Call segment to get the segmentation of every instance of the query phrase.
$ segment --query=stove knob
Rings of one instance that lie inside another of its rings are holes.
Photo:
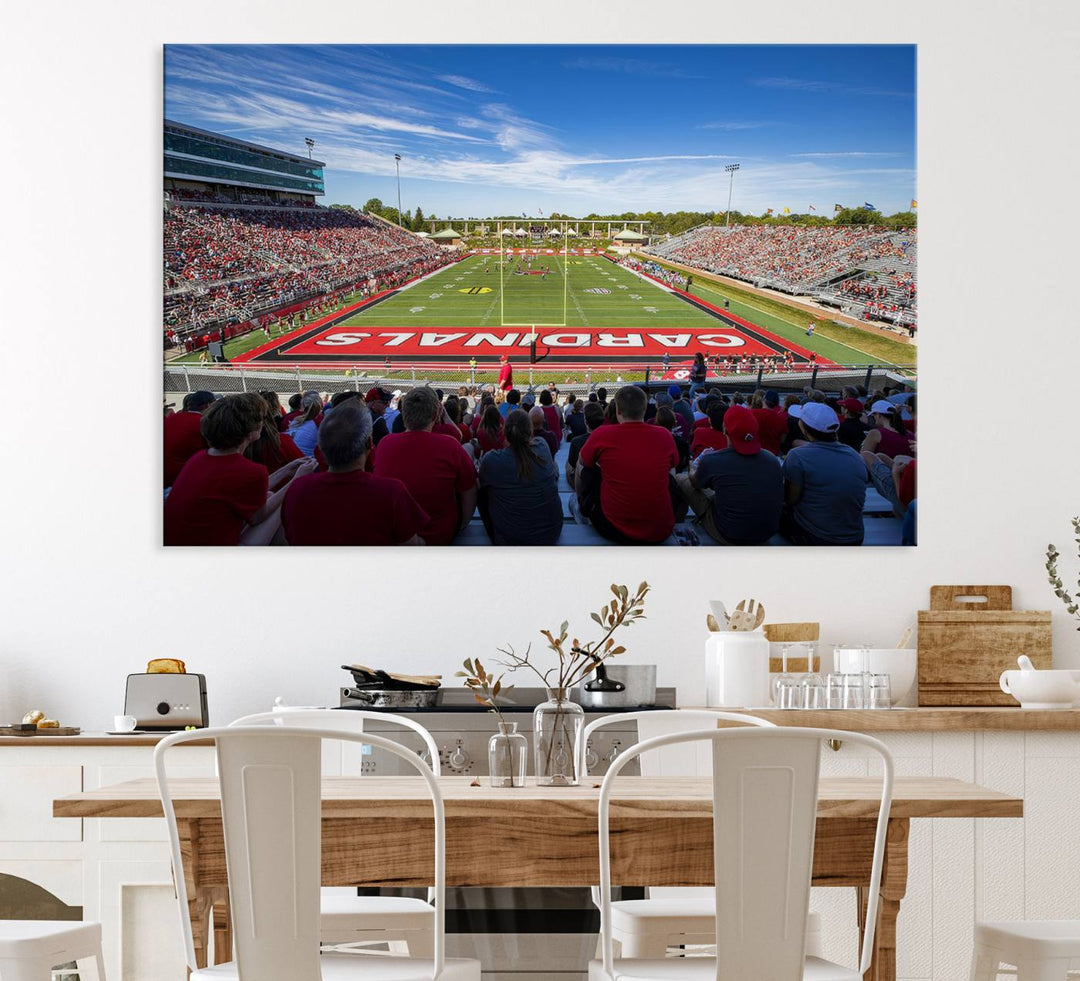
[[[459,745],[450,753],[447,762],[450,768],[457,771],[461,771],[468,767],[471,762],[470,757],[463,747]]]
[[[590,744],[586,749],[585,762],[587,771],[591,771],[599,762],[600,758],[599,756]]]
[[[161,715],[167,715],[170,711],[170,707],[169,703],[163,701],[159,703],[156,707],[156,711]]]
[[[609,764],[614,762],[620,751],[620,745],[615,744],[607,755],[606,760]]]

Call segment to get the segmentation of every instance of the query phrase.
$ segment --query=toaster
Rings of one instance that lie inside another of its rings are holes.
[[[182,730],[190,726],[202,728],[209,726],[205,676],[201,674],[140,673],[127,675],[124,714],[137,718],[136,728],[141,730],[164,731]]]

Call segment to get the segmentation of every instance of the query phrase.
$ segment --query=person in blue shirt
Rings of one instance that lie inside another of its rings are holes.
[[[858,452],[837,439],[839,421],[834,410],[824,403],[811,402],[801,407],[799,427],[806,442],[793,448],[784,460],[785,504],[780,527],[781,534],[794,545],[861,545],[864,537],[863,512],[867,483],[866,466]]]

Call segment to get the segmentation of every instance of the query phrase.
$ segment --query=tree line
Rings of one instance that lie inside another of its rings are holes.
[[[782,215],[750,215],[732,209],[729,223],[724,212],[677,211],[673,212],[626,212],[618,214],[590,214],[575,216],[556,212],[546,216],[546,220],[581,222],[599,221],[626,222],[648,222],[652,233],[676,235],[703,224],[722,225],[800,225],[818,227],[861,225],[873,225],[899,229],[917,227],[917,214],[913,211],[902,211],[888,216],[877,210],[862,207],[843,209],[830,215],[813,212]],[[426,215],[421,207],[403,211],[399,219],[397,207],[385,205],[379,198],[370,198],[360,210],[377,215],[413,231],[428,230],[431,221],[443,221],[433,214]],[[518,223],[532,220],[518,215],[487,216],[488,220]],[[336,204],[330,207],[357,212],[352,205]]]

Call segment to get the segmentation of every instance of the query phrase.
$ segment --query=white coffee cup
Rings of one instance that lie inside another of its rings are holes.
[[[136,716],[130,715],[118,715],[114,717],[114,731],[119,732],[133,732],[136,728],[138,720]]]

